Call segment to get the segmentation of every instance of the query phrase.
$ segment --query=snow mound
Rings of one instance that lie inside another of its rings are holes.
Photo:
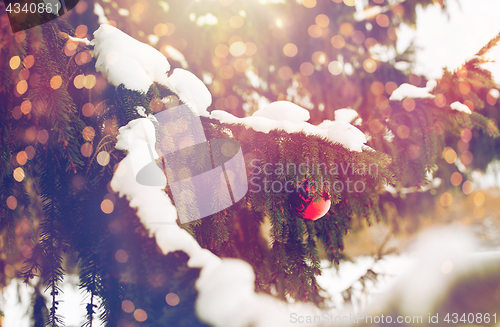
[[[335,113],[335,121],[343,121],[349,123],[351,123],[358,115],[357,111],[354,110],[349,108],[342,108],[344,109],[339,109],[335,110],[334,115]]]
[[[164,85],[167,78],[166,74],[170,69],[170,65],[165,56],[151,46],[138,41],[114,27],[103,23],[94,33],[94,38],[91,42],[94,46],[93,56],[97,59],[96,66],[96,70],[102,74],[110,83],[116,87],[123,83],[127,89],[139,91],[147,92],[154,81]]]
[[[465,105],[458,101],[455,102],[450,105],[451,110],[452,109],[455,110],[469,114],[471,114],[472,113],[468,106]]]
[[[310,115],[307,109],[305,109],[291,102],[287,101],[277,101],[267,105],[263,108],[256,111],[252,116],[257,117],[263,117],[278,121],[289,121],[295,123],[299,123],[304,122],[310,119]]]
[[[434,98],[434,94],[429,93],[436,87],[437,83],[435,80],[429,80],[427,83],[425,88],[421,88],[410,84],[404,83],[394,90],[389,99],[393,101],[401,101],[405,98]]]
[[[206,116],[210,115],[206,109],[212,104],[212,96],[205,84],[194,74],[184,69],[176,68],[163,84],[173,92],[189,107],[196,113],[200,115]]]
[[[346,148],[352,151],[362,152],[364,145],[367,141],[363,132],[356,127],[344,121],[329,121],[322,126],[315,126],[306,122],[294,122],[282,120],[275,120],[265,117],[253,116],[249,117],[239,118],[227,112],[219,110],[215,110],[211,112],[210,117],[218,120],[223,123],[238,124],[242,124],[259,132],[268,133],[272,130],[282,130],[288,133],[298,133],[302,132],[308,135],[316,135],[325,138],[333,143],[339,143]]]

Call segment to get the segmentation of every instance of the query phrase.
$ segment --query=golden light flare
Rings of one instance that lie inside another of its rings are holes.
[[[9,64],[10,68],[13,70],[17,69],[20,65],[21,61],[19,56],[14,56],[10,59]]]
[[[237,58],[239,59],[235,60],[234,65],[233,63],[234,69],[238,72],[243,73],[249,67],[246,59],[242,58]]]
[[[451,176],[450,181],[453,186],[457,186],[461,184],[463,180],[463,178],[462,174],[458,172],[454,172]]]
[[[434,103],[435,103],[437,107],[441,108],[445,106],[447,102],[446,96],[440,93],[437,93],[434,99]]]
[[[15,106],[12,111],[12,117],[17,120],[21,118],[23,114],[20,108],[20,106]]]
[[[402,125],[397,128],[397,135],[399,138],[404,139],[408,138],[410,134],[410,130],[406,125]]]
[[[23,169],[24,168],[18,167],[13,171],[13,177],[17,182],[21,182],[23,181],[25,177],[25,173]]]
[[[394,82],[390,81],[385,84],[385,90],[388,95],[392,95],[392,94],[398,87],[398,85]]]
[[[383,95],[380,95],[375,98],[375,103],[378,109],[379,108],[380,110],[384,110],[389,107],[389,100],[387,97]]]
[[[317,51],[313,53],[311,58],[313,62],[314,63],[318,65],[322,65],[326,63],[328,59],[328,58],[325,52],[321,51]]]
[[[355,6],[356,4],[356,0],[344,0],[342,1],[346,4],[344,5],[351,6]]]
[[[19,165],[25,165],[27,163],[28,157],[26,152],[25,151],[21,151],[17,153],[16,157],[16,161],[17,161]]]
[[[370,59],[366,59],[363,63],[363,68],[364,68],[366,72],[370,73],[374,73],[375,72],[377,68],[377,65],[374,59],[368,58]]]
[[[370,86],[370,91],[374,94],[378,96],[378,95],[382,95],[384,92],[384,85],[382,82],[378,81],[374,81]]]
[[[79,52],[75,57],[74,59],[78,66],[79,65],[83,65],[91,61],[92,57],[90,51],[82,51],[84,52]]]
[[[333,61],[329,63],[328,68],[329,72],[333,75],[335,76],[340,75],[343,71],[343,65],[338,61]]]
[[[472,193],[474,188],[473,183],[470,181],[465,181],[462,186],[462,189],[463,193],[467,195]]]
[[[7,207],[12,210],[15,210],[17,207],[17,201],[16,197],[15,197],[11,195],[11,196],[8,197],[6,201]]]
[[[166,296],[166,303],[171,306],[175,306],[179,304],[180,303],[180,299],[178,295],[174,293],[168,293]]]
[[[462,94],[466,95],[470,92],[471,88],[470,84],[466,81],[462,81],[460,82],[459,83],[459,89]]]
[[[134,312],[135,308],[134,303],[129,300],[124,300],[121,306],[123,311],[127,313],[131,313]]]
[[[250,56],[252,56],[256,54],[257,52],[257,47],[255,43],[251,42],[247,42],[246,45],[246,49],[245,55]]]
[[[234,70],[231,66],[227,65],[223,66],[222,66],[219,71],[220,76],[224,79],[231,79],[234,75]]]
[[[143,322],[147,320],[147,313],[142,309],[136,309],[134,312],[133,317],[134,315],[135,320],[139,322]]]
[[[473,159],[473,154],[469,151],[464,151],[461,156],[460,158],[462,163],[466,166],[470,165],[472,163]]]
[[[396,31],[396,29],[391,27],[387,30],[387,34],[390,39],[394,41],[397,41],[398,39]]]
[[[26,33],[24,30],[22,31],[17,32],[13,35],[15,35],[15,39],[17,43],[20,43],[24,41],[26,37]]]
[[[309,62],[305,62],[300,65],[300,69],[299,69],[302,75],[307,76],[309,76],[313,74],[314,72],[314,66]]]
[[[33,55],[29,55],[24,58],[23,63],[24,67],[29,69],[30,68],[34,65],[35,59]]]
[[[386,27],[388,26],[390,22],[388,16],[384,14],[380,14],[376,16],[376,21],[378,25],[382,27]]]
[[[485,197],[483,193],[482,192],[478,192],[474,195],[473,199],[474,205],[478,207],[483,205],[485,202]]]
[[[76,89],[82,89],[84,86],[85,79],[85,75],[81,74],[76,76],[75,77],[73,82]]]
[[[440,198],[440,202],[443,207],[447,207],[451,205],[453,200],[451,194],[447,192],[446,192],[442,194]]]
[[[99,164],[99,165],[104,166],[108,165],[110,161],[110,156],[108,152],[106,151],[102,151],[97,155],[96,159]]]
[[[340,35],[336,35],[331,38],[331,42],[332,46],[338,49],[340,49],[344,47],[345,46],[345,42],[344,38]]]
[[[21,95],[25,93],[27,91],[28,87],[28,82],[27,84],[26,80],[22,80],[18,82],[16,86],[16,91]]]
[[[462,141],[467,143],[468,141],[469,143],[472,138],[472,133],[470,129],[464,128],[461,132],[461,139]]]
[[[352,24],[348,22],[343,22],[339,27],[339,31],[343,36],[348,37],[354,32],[354,28]]]
[[[305,6],[303,7],[309,8],[313,8],[317,5],[317,1],[315,0],[303,0],[302,3]]]
[[[291,68],[287,66],[284,66],[280,68],[278,72],[279,77],[283,80],[286,81],[292,78],[293,74],[293,72]]]
[[[26,100],[22,102],[20,106],[20,109],[23,114],[27,115],[31,112],[32,106],[32,104],[30,100]]]
[[[93,104],[91,103],[87,103],[82,106],[82,113],[85,117],[89,117],[93,115],[95,112],[95,108]]]
[[[315,22],[318,26],[323,27],[323,28],[328,26],[330,22],[330,20],[328,16],[324,14],[320,14],[316,16],[315,21]]]
[[[298,49],[296,45],[292,43],[287,43],[283,48],[283,53],[288,57],[293,57],[297,55],[298,51]]]
[[[229,24],[231,28],[236,29],[241,28],[244,24],[244,19],[239,15],[233,15],[229,20]]]
[[[62,84],[62,80],[61,76],[57,75],[51,78],[50,83],[52,89],[56,89],[60,88]]]
[[[362,44],[365,40],[365,36],[363,32],[359,31],[354,31],[351,36],[352,40],[357,44]]]
[[[124,250],[122,249],[120,249],[115,252],[115,260],[119,262],[120,263],[125,263],[128,261],[129,257],[128,253]],[[123,303],[122,304],[123,306]]]
[[[215,55],[219,58],[224,58],[228,56],[229,54],[229,47],[225,44],[219,44],[215,49]]]
[[[450,148],[451,147],[446,147],[443,151],[443,156],[447,163],[451,164],[455,162],[457,158],[457,154],[454,149]]]
[[[90,75],[85,76],[84,81],[84,87],[87,89],[92,89],[96,84],[96,79],[95,75],[90,74]]]
[[[368,49],[376,45],[378,42],[377,40],[371,37],[370,37],[366,39],[364,43],[367,49],[368,47]]]
[[[103,213],[104,212],[105,214],[109,214],[113,212],[114,210],[114,206],[113,202],[109,199],[104,199],[101,203],[100,207]]]
[[[69,57],[70,57],[76,53],[76,49],[77,49],[78,45],[77,43],[71,40],[68,40],[64,49],[65,55]]]
[[[83,156],[85,157],[89,157],[91,156],[93,151],[93,147],[92,144],[88,143],[84,143],[81,147],[80,151]]]
[[[232,43],[229,48],[229,52],[230,52],[232,56],[237,57],[242,55],[245,54],[246,50],[246,45],[245,43],[241,41],[237,41],[237,42]]]
[[[415,100],[411,98],[405,98],[403,101],[403,108],[408,112],[410,112],[414,110],[416,105]]]
[[[47,130],[43,129],[39,131],[38,131],[37,135],[37,139],[41,144],[45,144],[48,140],[49,138],[49,134]]]
[[[75,30],[75,35],[79,38],[83,38],[87,35],[88,29],[88,27],[87,26],[82,24],[83,25],[79,25]]]
[[[25,68],[23,69],[21,69],[18,75],[19,79],[22,80],[28,80],[29,76],[30,76],[30,72],[29,69]]]
[[[84,128],[82,132],[82,135],[85,140],[91,142],[94,138],[96,134],[94,128],[90,126],[88,126]]]
[[[317,25],[314,24],[314,25],[309,26],[308,30],[308,34],[313,38],[317,38],[321,37],[323,31],[321,27]]]

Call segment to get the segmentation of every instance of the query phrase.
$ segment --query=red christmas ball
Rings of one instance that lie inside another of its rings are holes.
[[[316,220],[324,216],[329,211],[331,204],[330,194],[327,190],[323,190],[320,196],[315,198],[317,183],[313,181],[303,180],[299,186],[289,196],[289,201],[291,209],[295,214],[303,219]]]

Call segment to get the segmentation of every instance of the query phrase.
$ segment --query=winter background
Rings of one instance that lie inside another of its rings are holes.
[[[483,244],[478,244],[472,233],[468,233],[456,227],[451,229],[427,232],[420,236],[409,246],[405,246],[403,253],[384,256],[380,261],[371,256],[357,256],[353,262],[342,262],[338,270],[324,263],[322,276],[318,277],[319,284],[329,293],[331,304],[339,309],[357,312],[367,310],[373,300],[390,293],[391,288],[396,287],[418,275],[425,283],[417,285],[429,291],[421,291],[421,296],[412,301],[430,301],[431,294],[435,294],[437,286],[446,284],[441,276],[428,275],[414,268],[423,266],[429,268],[434,265],[445,275],[460,267],[460,259],[453,259],[458,253],[471,252],[473,256],[485,255],[498,258],[500,254],[498,244],[487,247]],[[417,46],[416,63],[413,72],[431,79],[440,77],[444,67],[452,71],[469,59],[483,46],[500,31],[500,21],[497,16],[500,11],[500,2],[496,0],[458,0],[450,2],[446,12],[442,11],[438,5],[418,9],[416,28],[403,25],[398,32],[398,50],[404,50],[412,41]],[[32,290],[18,281],[13,281],[3,291],[0,304],[4,311],[9,313],[4,320],[4,326],[28,326],[30,318],[29,310]],[[85,314],[85,299],[78,288],[78,276],[66,276],[62,288],[64,293],[60,297],[59,313],[65,317],[66,326],[79,326]],[[496,172],[500,170],[500,164],[492,164],[486,174],[474,173],[474,184],[476,189],[497,188],[500,184],[500,176]],[[487,68],[492,72],[496,82],[500,85],[500,62],[487,63]],[[369,279],[364,286],[358,281],[371,270],[378,275],[376,281]],[[500,57],[500,47],[495,47],[487,56],[493,60]],[[444,247],[443,257],[431,255],[434,246]],[[345,302],[344,293],[349,288],[353,295],[350,302]],[[490,229],[490,239],[500,238],[498,230]],[[396,241],[392,246],[400,246]]]

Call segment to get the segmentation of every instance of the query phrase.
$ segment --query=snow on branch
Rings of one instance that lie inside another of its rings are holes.
[[[401,101],[406,98],[434,98],[434,94],[429,93],[436,87],[437,83],[435,80],[429,80],[426,85],[426,87],[422,88],[409,84],[405,83],[401,84],[396,90],[394,90],[389,99],[393,101]]]
[[[364,133],[356,127],[347,122],[342,120],[326,121],[320,125],[316,126],[306,122],[309,117],[309,113],[307,110],[287,101],[277,101],[255,112],[252,116],[243,118],[238,118],[227,112],[218,110],[212,111],[210,117],[218,120],[223,123],[236,124],[242,124],[259,132],[268,133],[272,130],[282,130],[288,133],[298,133],[302,132],[308,135],[315,135],[326,139],[333,143],[339,143],[350,151],[355,151],[360,152],[368,147],[364,145],[367,141]]]

